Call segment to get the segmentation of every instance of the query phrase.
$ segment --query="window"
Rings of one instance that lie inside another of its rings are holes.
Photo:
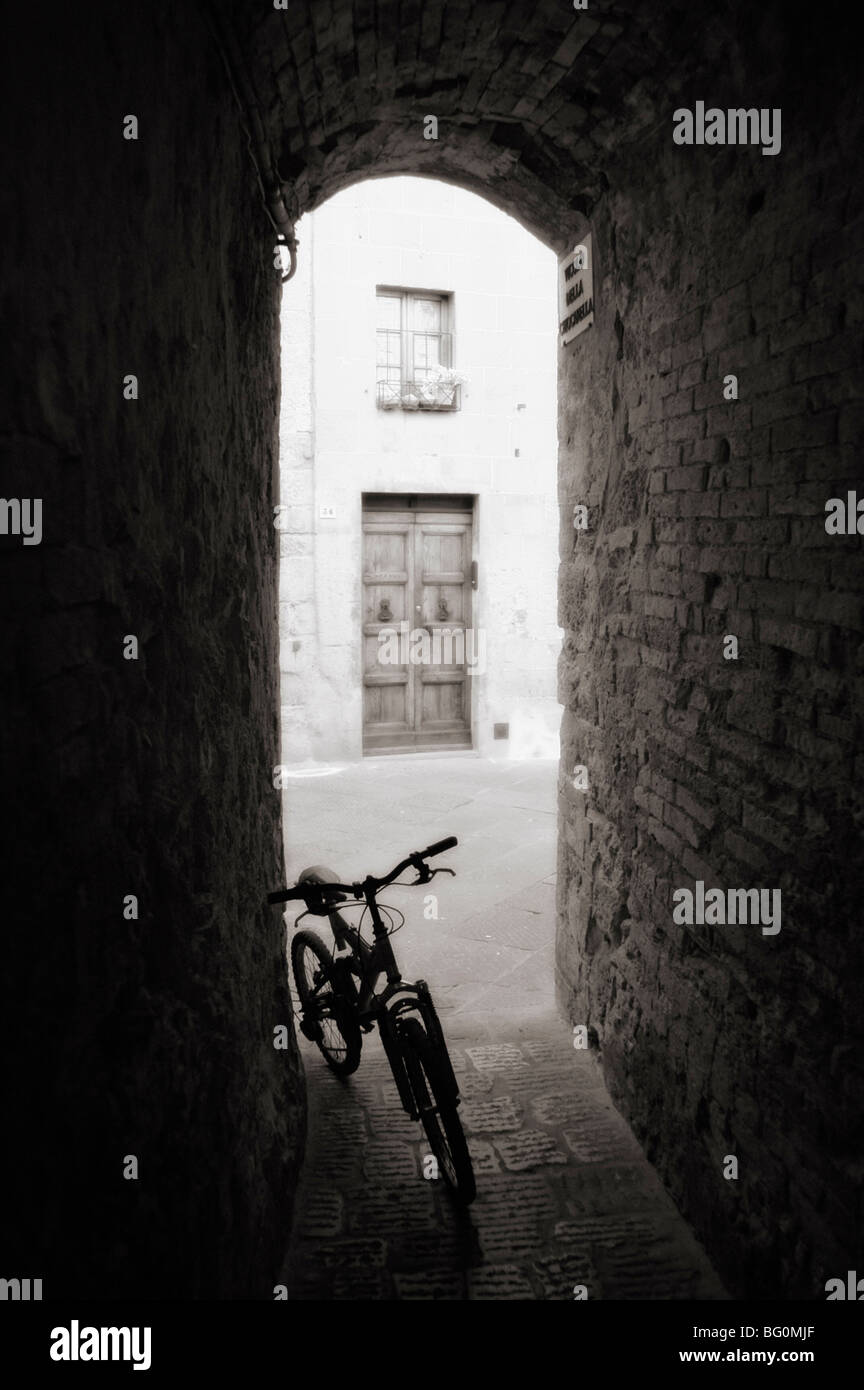
[[[377,290],[377,403],[380,408],[425,409],[458,409],[460,379],[452,366],[451,297],[444,294],[383,288]]]

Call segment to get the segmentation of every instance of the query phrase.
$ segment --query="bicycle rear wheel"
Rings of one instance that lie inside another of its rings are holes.
[[[458,1092],[454,1092],[449,1059],[441,1055],[440,1045],[432,1039],[417,1019],[407,1019],[399,1026],[399,1034],[402,1056],[418,1113],[440,1170],[459,1203],[467,1206],[476,1196],[476,1185],[470,1154],[457,1110]]]
[[[314,932],[300,930],[291,941],[291,963],[303,1014],[303,1032],[316,1043],[334,1073],[343,1077],[353,1073],[359,1065],[362,1042],[360,1030],[350,1004],[335,987],[332,953]]]

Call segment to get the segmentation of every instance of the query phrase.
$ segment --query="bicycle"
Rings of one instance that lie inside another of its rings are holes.
[[[402,925],[386,925],[382,914],[398,911],[376,901],[378,892],[395,883],[407,867],[417,871],[417,879],[397,886],[428,884],[438,873],[455,874],[451,868],[430,869],[426,861],[459,843],[453,835],[407,857],[381,879],[369,875],[361,882],[342,884],[331,870],[316,866],[302,872],[295,886],[268,894],[270,905],[301,899],[307,905],[294,927],[308,914],[328,917],[338,953],[334,955],[316,931],[298,930],[291,942],[291,962],[301,1007],[300,1028],[305,1037],[316,1044],[334,1073],[345,1078],[359,1067],[363,1035],[377,1025],[402,1105],[412,1119],[421,1121],[439,1168],[458,1204],[468,1205],[477,1193],[470,1154],[457,1110],[461,1098],[441,1025],[426,981],[407,982],[402,979],[389,937]],[[335,907],[350,897],[366,904],[358,926],[351,925]],[[361,929],[367,910],[372,920],[373,943],[362,938]],[[386,987],[377,992],[380,976],[386,975]]]

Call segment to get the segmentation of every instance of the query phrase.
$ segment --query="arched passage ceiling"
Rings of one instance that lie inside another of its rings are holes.
[[[570,0],[295,0],[283,11],[255,0],[229,6],[230,20],[286,190],[289,211],[296,217],[356,180],[375,174],[411,173],[457,182],[491,199],[560,252],[579,233],[599,197],[613,183],[616,158],[650,143],[652,133],[670,123],[673,107],[696,100],[754,104],[753,82],[738,96],[740,73],[759,71],[758,53],[771,51],[773,71],[789,69],[776,45],[793,43],[794,25],[784,30],[771,22],[772,5],[755,7],[728,0],[711,7],[616,0],[590,0],[587,10],[574,10]],[[694,63],[719,75],[715,91],[692,90]],[[439,139],[423,139],[423,116],[438,117]]]

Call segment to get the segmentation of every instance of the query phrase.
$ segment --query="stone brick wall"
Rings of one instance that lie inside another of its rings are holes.
[[[279,759],[275,500],[278,279],[251,166],[223,71],[195,6],[178,22],[172,6],[161,4],[48,8],[17,16],[6,141],[4,328],[12,343],[2,467],[3,495],[43,498],[44,538],[40,547],[2,538],[4,801],[13,818],[14,861],[5,872],[4,978],[13,993],[3,1056],[15,1090],[4,1112],[3,1273],[43,1277],[45,1294],[269,1297],[288,1232],[293,1176],[303,1135],[302,1081],[296,1052],[273,1050],[273,1026],[291,1022],[281,920],[262,900],[283,872],[278,800],[270,774]],[[124,635],[138,635],[139,660],[123,660]],[[139,1180],[123,1180],[124,1155],[138,1156]],[[123,400],[123,378],[138,375],[139,399]],[[122,138],[127,113],[139,118],[138,142]],[[124,920],[124,897],[138,896],[138,920]]]
[[[861,538],[826,535],[824,503],[861,483],[862,357],[860,128],[851,100],[838,110],[818,43],[805,56],[753,44],[736,88],[697,75],[674,105],[781,106],[786,127],[781,154],[674,146],[670,120],[609,170],[611,191],[593,211],[597,326],[563,354],[560,403],[562,532],[561,621],[568,631],[559,676],[563,704],[558,958],[560,995],[571,1019],[593,1027],[614,1096],[737,1295],[824,1298],[824,1280],[855,1265],[858,1154],[852,1137],[862,1080],[851,1042],[861,1031],[861,634],[864,627]],[[782,927],[773,937],[754,926],[675,926],[672,890],[705,886],[781,888]],[[589,767],[590,793],[575,791],[569,775],[577,762]],[[589,504],[590,532],[571,527],[575,502]],[[738,376],[738,400],[723,400],[726,374]],[[723,1180],[724,1156],[738,1158],[738,1180]],[[738,637],[739,659],[723,659],[726,634]]]
[[[392,178],[371,180],[342,193],[300,222],[297,231],[303,251],[296,275],[285,288],[282,307],[281,499],[281,569],[282,757],[285,764],[361,757],[364,711],[361,593],[363,494],[442,492],[476,497],[471,554],[479,559],[479,584],[470,601],[468,658],[474,665],[464,695],[474,748],[487,757],[557,756],[561,711],[555,694],[560,633],[555,624],[558,559],[550,538],[557,524],[557,266],[554,254],[488,202],[434,180]],[[465,379],[457,412],[382,410],[376,406],[376,285],[436,288],[451,295],[452,364]],[[508,725],[509,737],[494,739],[497,723]]]

